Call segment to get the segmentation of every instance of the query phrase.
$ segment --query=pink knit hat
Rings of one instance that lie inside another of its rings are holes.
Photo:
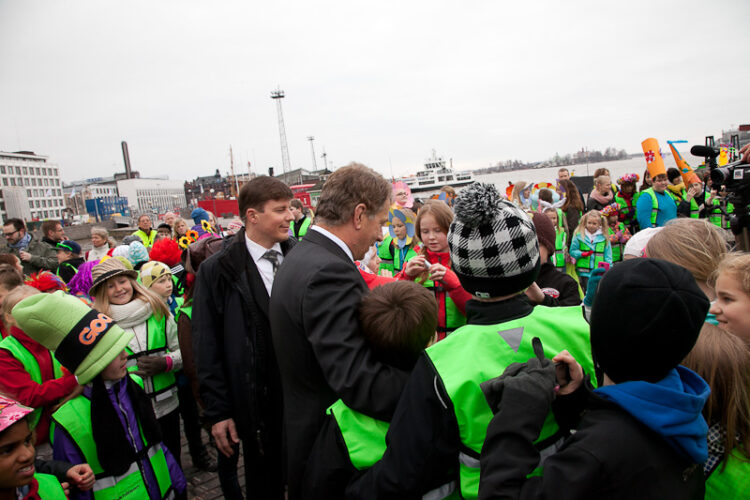
[[[16,401],[0,394],[0,432],[8,428],[29,414],[33,412],[33,409],[22,405]]]

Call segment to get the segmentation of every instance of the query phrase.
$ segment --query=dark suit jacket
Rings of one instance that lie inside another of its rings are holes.
[[[193,344],[201,398],[205,406],[204,419],[210,424],[233,417],[241,438],[256,441],[260,430],[261,436],[270,424],[279,428],[278,436],[279,444],[272,444],[280,447],[280,425],[275,420],[281,419],[282,402],[280,378],[271,339],[268,315],[268,294],[255,264],[247,251],[244,229],[228,241],[224,248],[203,262],[199,269],[193,301],[192,330]],[[281,244],[282,251],[285,255],[297,241],[292,238]]]
[[[407,374],[377,361],[366,344],[359,328],[357,313],[361,298],[368,290],[354,263],[336,243],[314,230],[309,230],[305,237],[285,259],[275,278],[270,307],[273,340],[282,377],[288,449],[289,499],[304,498],[299,486],[314,441],[322,425],[327,407],[340,398],[350,407],[373,417],[389,421],[407,378]]]

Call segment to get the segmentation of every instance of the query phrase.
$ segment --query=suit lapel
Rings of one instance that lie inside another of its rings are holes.
[[[302,240],[302,244],[310,238],[309,242],[323,247],[333,254],[352,265],[352,267],[357,268],[347,253],[333,241],[324,235],[316,231],[312,230],[305,235],[305,239]]]
[[[259,309],[265,316],[267,321],[269,317],[269,296],[267,290],[258,270],[256,265],[251,256],[247,254],[246,274],[248,279],[249,286],[253,300],[255,301]]]

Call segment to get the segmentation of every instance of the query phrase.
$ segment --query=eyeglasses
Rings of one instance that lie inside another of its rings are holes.
[[[20,231],[21,230],[16,230],[14,231],[9,233],[5,232],[3,232],[3,234],[6,238],[7,237],[11,236]]]

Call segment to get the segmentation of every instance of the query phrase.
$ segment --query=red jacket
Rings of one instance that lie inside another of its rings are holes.
[[[36,444],[41,444],[49,441],[49,423],[52,407],[62,398],[70,394],[78,384],[74,376],[64,369],[65,375],[59,379],[54,379],[52,364],[51,352],[43,346],[30,338],[21,330],[14,326],[9,333],[33,354],[39,363],[42,377],[42,385],[33,381],[29,373],[24,369],[23,364],[5,349],[0,349],[0,390],[22,404],[33,408],[45,407],[36,429],[37,439]]]
[[[370,290],[371,290],[379,286],[384,285],[391,282],[396,281],[396,278],[382,276],[364,271],[358,268],[365,282]]]
[[[450,256],[449,252],[432,252],[425,247],[426,257],[430,264],[440,264],[447,268],[444,278],[439,282],[442,286],[433,288],[438,305],[438,316],[439,340],[445,337],[444,330],[439,330],[446,327],[446,310],[445,306],[446,300],[446,293],[453,301],[461,313],[465,315],[465,309],[466,303],[473,296],[463,289],[457,276],[451,269]],[[416,277],[412,277],[406,274],[405,267],[396,277],[396,279],[413,281]]]

